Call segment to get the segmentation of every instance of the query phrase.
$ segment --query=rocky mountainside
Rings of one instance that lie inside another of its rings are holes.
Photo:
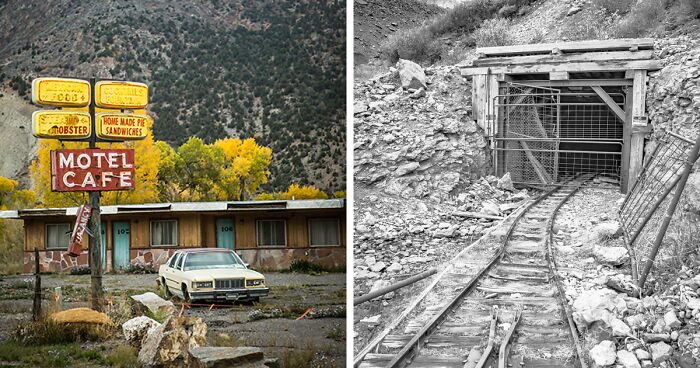
[[[374,0],[357,0],[354,6],[354,59],[355,65],[365,64],[379,57],[379,45],[388,37],[403,29],[407,29],[419,26],[426,20],[445,11],[444,9],[425,1],[415,0],[398,0],[394,1]]]
[[[149,84],[152,94],[150,109],[155,118],[154,137],[178,146],[190,136],[199,136],[207,142],[228,136],[253,137],[273,149],[272,175],[268,190],[282,190],[291,182],[312,184],[328,191],[345,189],[345,19],[346,5],[344,1],[193,1],[181,2],[159,1],[139,2],[120,0],[101,2],[55,0],[51,1],[0,1],[0,82],[12,87],[22,97],[27,98],[31,80],[39,76],[93,77],[135,80]]]

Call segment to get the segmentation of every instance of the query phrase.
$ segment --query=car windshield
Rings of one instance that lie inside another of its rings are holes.
[[[191,253],[187,255],[184,267],[184,271],[193,270],[227,268],[244,269],[245,267],[241,259],[231,252],[204,252],[202,253]]]

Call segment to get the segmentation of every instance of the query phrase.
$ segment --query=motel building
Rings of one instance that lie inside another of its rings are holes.
[[[280,270],[288,268],[296,260],[305,260],[328,267],[344,267],[346,263],[346,199],[328,199],[324,200],[240,201],[230,202],[192,202],[101,206],[101,234],[105,271],[120,271],[137,264],[151,266],[157,270],[176,250],[186,248],[213,247],[233,249],[252,268],[262,270]],[[70,235],[76,220],[77,207],[65,208],[31,209],[15,211],[0,211],[0,218],[23,220],[24,226],[24,273],[32,273],[34,266],[34,249],[38,248],[41,272],[68,272],[75,267],[89,265],[88,236],[83,237],[83,249],[78,257],[70,257],[67,251]]]

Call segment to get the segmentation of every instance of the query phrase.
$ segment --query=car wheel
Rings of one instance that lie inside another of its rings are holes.
[[[260,297],[255,297],[251,299],[251,302],[255,303],[259,303],[260,301]]]
[[[172,297],[172,293],[169,290],[168,286],[167,286],[165,278],[162,278],[161,280],[161,284],[163,288],[164,294],[167,298],[171,298]]]
[[[185,302],[189,302],[190,300],[190,296],[187,289],[187,286],[183,284],[182,286],[182,290],[183,298]]]

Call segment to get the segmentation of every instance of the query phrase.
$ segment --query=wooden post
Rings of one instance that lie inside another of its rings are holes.
[[[103,308],[102,267],[102,258],[101,235],[100,201],[101,195],[101,191],[89,191],[89,201],[92,208],[92,212],[89,224],[90,231],[89,236],[89,261],[91,273],[91,303],[92,309],[101,312]],[[89,149],[97,149],[96,142],[95,99],[95,78],[91,78],[91,99],[89,107],[89,112],[91,117],[92,133],[89,143]]]
[[[632,187],[641,171],[643,164],[643,154],[645,129],[639,130],[638,127],[647,128],[647,118],[645,112],[646,84],[647,80],[647,75],[646,70],[633,70],[634,77],[632,99],[632,116],[630,148],[629,177],[628,187]]]
[[[41,282],[40,271],[39,254],[38,249],[36,246],[34,249],[34,296],[33,303],[32,316],[34,321],[38,321],[41,316],[42,299],[41,301]]]

